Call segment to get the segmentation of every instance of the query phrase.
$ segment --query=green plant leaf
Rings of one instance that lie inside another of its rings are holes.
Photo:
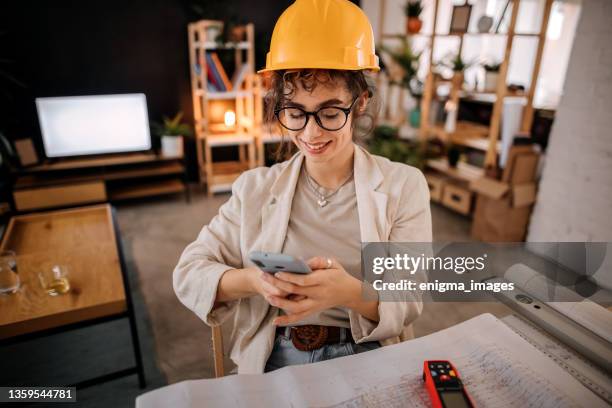
[[[419,17],[421,13],[423,10],[423,4],[422,6],[421,0],[408,0],[404,8],[405,14],[408,17]]]
[[[419,67],[420,57],[423,52],[414,52],[408,39],[402,35],[398,35],[397,37],[400,41],[400,46],[396,48],[390,48],[384,45],[379,48],[384,52],[403,70],[404,74],[400,82],[392,81],[407,89],[412,93],[410,85],[411,80],[416,77]]]
[[[447,56],[446,58],[440,61],[435,64],[437,66],[443,66],[451,69],[456,72],[461,72],[477,64],[476,61],[464,61],[460,54],[457,54],[452,57]]]
[[[171,119],[166,116],[163,116],[163,124],[153,122],[151,126],[153,131],[155,135],[159,137],[164,136],[180,136],[191,137],[193,134],[191,126],[185,123],[181,123],[183,116],[183,112],[179,112]]]

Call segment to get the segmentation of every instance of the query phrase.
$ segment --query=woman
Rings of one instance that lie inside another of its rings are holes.
[[[265,70],[272,84],[268,97],[269,117],[279,121],[299,151],[291,159],[268,168],[259,168],[245,172],[234,183],[230,200],[220,208],[219,213],[184,251],[174,272],[173,282],[178,298],[208,325],[218,325],[233,315],[234,321],[229,354],[241,373],[260,373],[289,365],[319,361],[364,351],[400,341],[410,336],[410,324],[422,311],[422,303],[415,297],[406,302],[380,302],[374,288],[363,282],[360,251],[362,242],[427,242],[431,240],[431,221],[428,189],[422,173],[414,168],[371,155],[353,141],[357,122],[364,117],[373,94],[364,72],[378,69],[371,26],[361,9],[346,0],[297,0],[279,19],[275,27]],[[260,271],[247,257],[254,250],[283,253],[306,259],[313,272],[305,276],[284,272],[273,275]]]

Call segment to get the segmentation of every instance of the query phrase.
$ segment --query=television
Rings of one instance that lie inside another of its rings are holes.
[[[151,149],[151,140],[147,110],[146,98],[145,94],[117,94],[109,95],[54,97],[36,98],[36,105],[46,157],[50,158],[144,151]]]

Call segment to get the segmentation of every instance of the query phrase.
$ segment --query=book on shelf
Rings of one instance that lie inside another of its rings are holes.
[[[219,86],[217,83],[213,73],[210,69],[207,63],[207,86],[210,91],[215,92],[220,92]],[[195,64],[194,69],[195,74],[199,77],[202,75],[202,69],[205,62],[201,58],[199,62]]]
[[[223,92],[236,91],[240,90],[243,83],[250,71],[250,65],[245,63],[236,68],[230,81],[221,63],[217,53],[211,52],[213,53],[206,53],[204,57],[194,67],[196,75],[200,76],[202,72],[202,68],[206,63],[207,77],[207,83],[209,91],[214,92]]]
[[[225,92],[227,90],[219,72],[213,61],[212,57],[210,53],[206,53],[205,55],[209,80],[215,84],[221,92]]]
[[[215,79],[213,74],[207,66],[207,84],[209,88],[213,88],[217,90],[218,90],[218,86]]]
[[[227,91],[232,91],[232,83],[230,82],[228,77],[224,69],[216,52],[211,52],[213,53],[210,53],[214,66],[218,73]]]

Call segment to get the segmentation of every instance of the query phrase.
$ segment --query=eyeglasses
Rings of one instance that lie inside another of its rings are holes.
[[[297,107],[285,107],[277,109],[273,112],[281,125],[287,129],[293,131],[298,131],[304,129],[307,125],[310,116],[313,116],[317,124],[326,131],[336,131],[344,127],[354,104],[358,98],[357,96],[348,108],[334,107],[323,107],[315,111],[311,112],[305,110]]]

